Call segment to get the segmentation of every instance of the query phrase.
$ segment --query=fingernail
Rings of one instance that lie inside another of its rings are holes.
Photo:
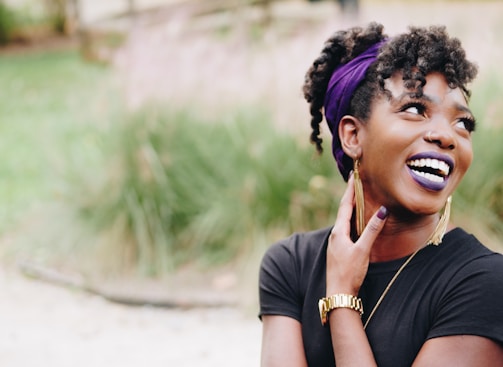
[[[385,206],[381,206],[378,211],[377,216],[379,219],[383,220],[387,217],[389,213]]]

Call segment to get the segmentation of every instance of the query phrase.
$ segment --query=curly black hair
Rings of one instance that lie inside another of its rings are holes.
[[[382,46],[376,61],[369,68],[365,78],[355,91],[351,100],[348,113],[358,118],[364,122],[369,118],[371,102],[383,93],[388,93],[385,88],[385,81],[398,71],[403,73],[404,86],[408,89],[414,90],[418,97],[422,95],[422,89],[426,82],[426,76],[432,72],[440,72],[445,76],[451,88],[460,88],[468,99],[470,95],[467,85],[475,78],[477,71],[476,65],[466,59],[465,52],[457,38],[450,37],[444,26],[432,26],[427,28],[421,27],[409,27],[409,31],[392,38]],[[366,28],[356,27],[337,32],[326,41],[321,53],[312,64],[306,74],[303,89],[304,97],[310,105],[311,123],[312,132],[309,138],[320,154],[323,150],[320,134],[320,124],[323,119],[322,111],[327,87],[332,74],[337,67],[348,62],[376,43],[389,37],[383,33],[384,26],[374,22],[369,24]]]

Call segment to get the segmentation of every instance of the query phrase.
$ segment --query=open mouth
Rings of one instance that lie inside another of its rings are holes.
[[[411,159],[406,162],[407,165],[413,173],[429,181],[437,183],[443,183],[449,175],[451,168],[449,164],[446,161],[434,158],[419,158],[417,159]]]

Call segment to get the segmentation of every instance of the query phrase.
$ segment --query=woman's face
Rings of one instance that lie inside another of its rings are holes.
[[[440,210],[458,185],[471,163],[472,157],[471,131],[474,127],[474,118],[468,107],[463,93],[459,88],[450,89],[442,73],[428,73],[422,96],[418,98],[410,90],[406,90],[403,84],[402,75],[398,73],[386,81],[386,87],[391,93],[391,99],[384,96],[374,102],[369,122],[361,126],[358,136],[361,145],[360,172],[364,187],[366,201],[373,207],[384,205],[390,209],[419,214],[433,214]]]

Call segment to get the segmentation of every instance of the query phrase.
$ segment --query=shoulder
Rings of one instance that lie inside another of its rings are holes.
[[[270,246],[264,255],[261,264],[259,274],[259,288],[260,310],[259,316],[266,315],[280,315],[292,317],[297,320],[301,320],[304,295],[308,284],[309,275],[312,270],[324,266],[326,244],[331,227],[320,230],[302,233],[296,233]]]
[[[430,337],[467,334],[476,335],[503,342],[503,281],[503,255],[489,249],[482,244],[473,236],[460,229],[455,229],[446,236],[445,247],[441,244],[436,255],[439,255],[439,265],[443,268],[437,283],[443,291],[437,311],[435,325],[430,333]]]
[[[327,242],[331,227],[320,229],[314,231],[295,233],[271,245],[264,254],[261,267],[279,266],[280,267],[294,267],[298,270],[302,270],[302,268],[309,267],[321,256],[324,256]]]
[[[460,228],[456,228],[446,235],[444,243],[440,244],[435,255],[435,263],[444,269],[443,273],[446,278],[444,279],[452,287],[466,287],[467,284],[472,284],[481,291],[485,289],[491,289],[491,291],[503,292],[503,282],[499,281],[503,278],[503,254],[492,251],[481,243],[476,237]],[[493,284],[496,288],[488,287]]]
[[[443,252],[445,256],[449,258],[449,262],[459,264],[459,270],[461,273],[472,270],[478,273],[494,273],[503,274],[503,254],[491,250],[485,246],[473,235],[466,232],[462,228],[457,228],[446,235],[445,248]],[[444,244],[440,244],[441,249]]]
[[[268,248],[264,255],[261,263],[259,276],[261,284],[282,283],[299,290],[304,289],[306,280],[313,269],[324,268],[326,261],[326,249],[328,238],[331,228],[325,228],[319,230],[294,234],[275,243]]]

